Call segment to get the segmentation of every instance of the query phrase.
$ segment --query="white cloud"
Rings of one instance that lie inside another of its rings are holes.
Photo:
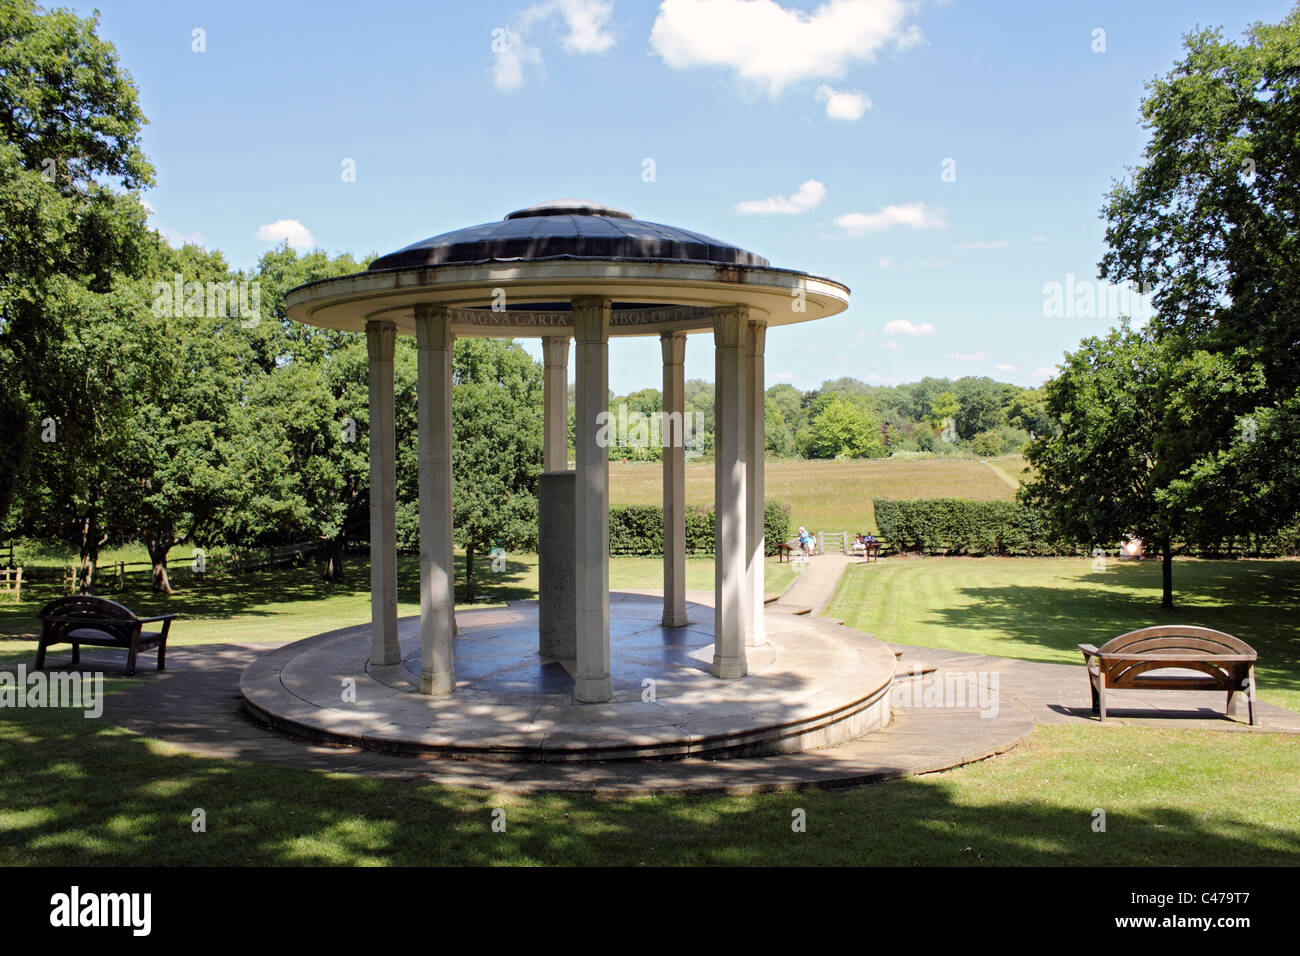
[[[534,4],[512,16],[500,35],[494,35],[492,47],[495,58],[492,70],[494,84],[500,92],[510,92],[523,87],[528,69],[541,73],[544,69],[541,49],[529,39],[533,29],[539,23],[558,20],[566,31],[561,37],[561,44],[565,52],[571,54],[585,54],[602,53],[614,46],[617,40],[609,27],[614,5],[611,0],[546,0]]]
[[[889,44],[902,51],[923,42],[919,28],[904,22],[914,8],[904,0],[828,0],[811,12],[783,7],[772,0],[663,0],[650,36],[651,47],[670,68],[681,69],[704,65],[727,68],[744,82],[766,90],[774,97],[793,81],[839,77],[857,60],[874,61],[877,52]]]
[[[824,184],[816,180],[808,180],[801,185],[796,193],[789,197],[777,196],[759,200],[743,201],[735,205],[736,212],[743,214],[799,214],[818,205],[825,199],[826,191]]]
[[[1045,379],[1053,377],[1057,374],[1057,368],[1052,366],[1045,366],[1037,369],[1028,374],[1031,379]]]
[[[882,342],[883,347],[888,350],[897,350],[899,346],[897,342],[891,339],[884,339]]]
[[[835,218],[834,223],[850,235],[858,236],[899,226],[904,226],[915,229],[947,229],[947,212],[941,208],[931,207],[922,202],[889,205],[874,213],[848,213]]]
[[[613,11],[613,0],[558,0],[551,6],[557,6],[568,31],[562,38],[562,44],[566,52],[572,54],[590,54],[603,52],[615,45],[616,41],[609,24]]]
[[[770,377],[777,380],[785,382],[793,381],[794,377],[794,373],[787,371],[784,372],[772,373]]]
[[[918,325],[907,320],[894,320],[885,324],[882,331],[884,335],[892,335],[903,334],[916,336],[936,334],[937,330],[930,322],[924,322]]]
[[[1018,371],[1017,367],[1007,364],[995,364],[994,369],[1000,372],[1007,373],[1014,373]]]
[[[299,220],[289,219],[283,219],[272,223],[263,225],[257,229],[256,239],[278,243],[287,242],[290,247],[296,250],[304,250],[312,248],[316,245],[316,241],[308,229]]]
[[[1009,240],[1004,240],[976,241],[961,242],[954,245],[953,249],[959,251],[985,251],[1005,248],[1010,245]]]
[[[531,64],[540,70],[542,62],[540,50],[525,41],[519,33],[507,27],[504,36],[500,41],[500,48],[495,51],[495,61],[493,67],[493,83],[500,92],[508,92],[521,88],[524,84],[525,63]]]
[[[838,91],[823,83],[816,91],[818,101],[825,102],[827,116],[833,119],[852,121],[859,120],[872,105],[871,101],[866,95],[856,91]]]
[[[1050,241],[1048,237],[1036,234],[1031,234],[1029,238],[1031,242],[1040,244],[1049,242]]]
[[[948,358],[964,362],[975,362],[985,360],[985,353],[981,351],[972,353],[949,353]]]

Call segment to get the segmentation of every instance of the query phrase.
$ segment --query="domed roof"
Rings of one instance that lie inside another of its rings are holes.
[[[570,259],[646,260],[716,264],[769,268],[768,259],[693,231],[633,218],[630,213],[582,199],[557,199],[510,213],[503,220],[464,228],[431,237],[374,260],[368,271],[415,268],[452,263]]]

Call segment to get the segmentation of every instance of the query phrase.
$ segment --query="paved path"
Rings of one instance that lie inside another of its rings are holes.
[[[573,765],[407,758],[294,741],[260,727],[243,715],[238,678],[252,659],[282,644],[231,644],[169,648],[167,672],[139,671],[138,687],[107,697],[104,719],[187,750],[210,756],[289,765],[309,769],[508,791],[556,790],[607,793],[643,791],[743,792],[848,786],[949,768],[1009,750],[1039,723],[1087,725],[1100,734],[1122,724],[1253,733],[1272,732],[1300,733],[1300,714],[1259,703],[1260,728],[1223,716],[1221,694],[1119,691],[1107,694],[1112,719],[1102,725],[1091,717],[1089,693],[1082,666],[1042,663],[898,645],[900,667],[927,671],[920,677],[900,680],[894,696],[894,719],[888,728],[833,748],[792,754],[718,760],[686,759]],[[802,607],[825,607],[850,559],[827,554],[816,557],[782,600],[768,607],[768,614],[788,614]],[[121,658],[83,650],[82,668],[121,673]],[[808,616],[805,621],[849,641],[868,637],[827,619]],[[50,660],[54,667],[67,660],[66,655]]]
[[[852,559],[842,554],[828,553],[810,557],[801,565],[804,569],[799,573],[795,581],[776,603],[784,608],[792,610],[805,608],[820,616],[833,597],[839,582],[850,560],[861,561],[862,559]]]

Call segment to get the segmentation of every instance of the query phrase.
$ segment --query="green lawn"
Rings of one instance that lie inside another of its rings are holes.
[[[211,576],[200,585],[178,575],[178,591],[170,597],[151,593],[148,573],[129,575],[123,592],[104,591],[104,595],[125,604],[143,616],[171,612],[183,615],[174,625],[169,644],[181,645],[227,641],[286,641],[370,620],[369,565],[366,559],[355,559],[347,564],[345,583],[325,584],[314,565],[234,576]],[[505,571],[492,571],[490,558],[476,557],[477,607],[537,597],[537,555],[508,555]],[[37,631],[36,615],[43,604],[61,594],[57,585],[50,583],[24,588],[22,603],[0,600],[0,659],[17,659],[33,655],[31,640],[6,639],[12,636],[32,637]],[[658,558],[617,557],[610,560],[611,589],[657,589],[663,586],[662,564]],[[398,561],[399,615],[418,615],[418,557],[402,555]],[[688,590],[712,590],[714,583],[714,560],[710,558],[688,558],[686,580]],[[791,564],[770,557],[766,563],[765,582],[767,593],[781,593],[795,580]],[[457,555],[458,594],[463,598],[464,572],[463,553]]]
[[[599,864],[1197,865],[1300,864],[1300,736],[1110,726],[1042,726],[1010,753],[956,770],[848,790],[740,797],[651,795],[614,799],[576,795],[504,796],[408,781],[383,780],[197,757],[68,710],[0,709],[0,865]],[[893,559],[851,567],[829,612],[889,640],[1052,661],[1077,661],[1074,644],[1160,620],[1157,564],[1117,565],[1096,573],[1084,559]],[[346,586],[322,584],[311,567],[209,581],[165,599],[149,595],[143,578],[124,599],[146,610],[181,609],[178,642],[293,638],[368,618],[368,577],[365,562],[354,562]],[[1286,707],[1300,705],[1294,621],[1300,561],[1188,562],[1177,562],[1178,620],[1195,620],[1239,634],[1262,651],[1261,695]],[[511,558],[503,574],[483,573],[487,601],[534,596],[535,558]],[[610,563],[613,587],[658,587],[662,573],[656,560],[619,558]],[[41,594],[0,610],[0,633],[27,634]],[[400,613],[415,613],[416,561],[402,559]],[[712,561],[688,561],[688,588],[712,586]],[[793,577],[788,565],[768,565],[768,591],[777,591]],[[0,654],[30,657],[30,642],[0,639]],[[807,814],[807,833],[791,832],[791,813],[800,808]],[[191,832],[192,810],[206,811],[207,833]],[[506,809],[506,833],[490,829],[494,808]],[[1107,811],[1107,832],[1092,831],[1094,808]],[[109,692],[132,693],[133,682],[113,677]]]
[[[1300,858],[1300,737],[1131,728],[1042,727],[1010,754],[952,771],[842,791],[771,794],[745,797],[650,795],[617,799],[574,795],[506,796],[405,781],[382,780],[196,757],[65,710],[0,711],[0,865],[587,864],[978,865],[1005,864],[1296,865]],[[790,825],[796,808],[806,812],[807,832],[793,833]],[[1092,831],[1094,808],[1107,811],[1106,833]],[[506,832],[492,832],[492,810],[505,809]],[[196,807],[206,812],[206,833],[190,829]]]
[[[1222,561],[1177,559],[1174,565],[1175,610],[1167,612],[1160,609],[1160,562],[1108,562],[1105,571],[1093,570],[1091,558],[894,558],[851,565],[826,613],[887,641],[1049,662],[1082,663],[1075,645],[1085,641],[1099,646],[1109,638],[1142,627],[1165,623],[1189,623],[1215,628],[1240,637],[1260,652],[1257,679],[1260,699],[1300,712],[1300,620],[1294,610],[1300,606],[1300,559]]]

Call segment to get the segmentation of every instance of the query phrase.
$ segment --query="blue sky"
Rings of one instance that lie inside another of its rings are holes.
[[[1116,323],[1106,309],[1066,308],[1064,317],[1045,308],[1045,285],[1093,282],[1104,244],[1099,210],[1111,181],[1139,160],[1145,137],[1137,122],[1144,84],[1179,58],[1182,35],[1195,26],[1219,26],[1234,40],[1250,22],[1280,20],[1290,2],[1170,0],[1079,3],[867,0],[804,3],[732,0],[363,3],[347,0],[196,3],[103,0],[100,27],[141,89],[147,151],[157,170],[158,186],[147,195],[154,225],[174,240],[198,240],[247,268],[280,238],[337,252],[380,253],[554,197],[592,198],[647,219],[691,228],[764,255],[776,265],[832,276],[853,289],[850,310],[830,320],[772,330],[768,338],[768,386],[785,380],[805,390],[844,374],[881,384],[971,374],[1036,385],[1078,340]],[[636,338],[611,344],[611,387],[620,392],[661,384],[658,341]],[[712,348],[708,338],[691,337],[686,375],[712,380]],[[355,181],[343,181],[347,160],[355,164]]]

